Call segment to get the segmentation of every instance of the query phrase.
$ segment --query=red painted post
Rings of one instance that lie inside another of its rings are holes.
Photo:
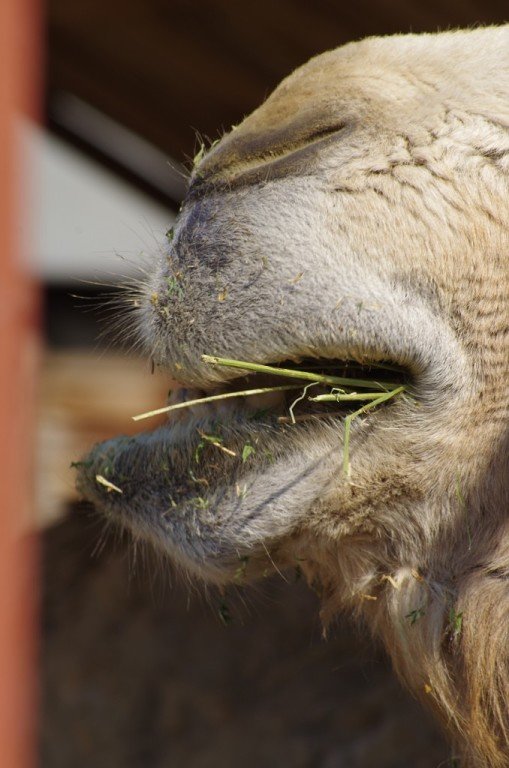
[[[32,536],[28,536],[32,503],[34,390],[37,350],[38,299],[36,288],[24,265],[18,239],[23,223],[23,214],[18,205],[22,181],[18,167],[20,151],[15,121],[20,112],[34,112],[38,87],[39,42],[38,7],[30,0],[0,0],[0,765],[4,768],[28,768],[35,765],[35,680],[36,630],[35,611],[37,591],[35,544]]]

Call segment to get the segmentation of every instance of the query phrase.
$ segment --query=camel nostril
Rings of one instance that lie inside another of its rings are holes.
[[[347,128],[347,122],[339,122],[328,126],[319,127],[312,131],[311,132],[306,141],[302,140],[302,145],[312,143],[337,134],[343,131]]]
[[[266,179],[283,171],[288,174],[290,165],[296,162],[299,168],[303,153],[311,155],[328,141],[336,141],[349,127],[349,123],[343,121],[331,120],[329,116],[316,120],[311,124],[301,116],[290,122],[265,131],[252,133],[239,129],[225,136],[221,142],[207,153],[194,171],[190,191],[192,197],[199,196],[226,183],[230,189],[232,184],[253,182],[259,180],[260,175]]]

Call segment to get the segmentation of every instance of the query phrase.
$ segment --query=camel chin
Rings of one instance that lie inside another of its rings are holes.
[[[239,398],[169,417],[165,426],[132,438],[117,438],[95,447],[80,468],[78,487],[104,514],[202,578],[220,583],[254,578],[298,564],[322,591],[325,619],[343,608],[361,616],[385,645],[401,678],[443,720],[466,766],[503,766],[508,764],[509,530],[506,511],[509,503],[509,267],[509,27],[369,39],[320,55],[285,79],[267,101],[208,151],[195,169],[171,239],[163,245],[135,305],[137,338],[162,371],[196,396],[251,388],[259,379],[203,362],[203,353],[269,364],[337,361],[363,371],[383,361],[392,364],[411,394],[352,422],[349,475],[343,469],[343,418],[334,410],[290,423],[287,410],[296,394],[280,393],[254,400]],[[98,475],[113,483],[117,490],[97,482]]]

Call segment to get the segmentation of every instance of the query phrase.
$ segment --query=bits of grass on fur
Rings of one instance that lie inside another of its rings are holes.
[[[458,640],[461,635],[463,626],[463,612],[456,612],[456,608],[452,607],[449,613],[449,627],[454,640]]]
[[[72,461],[68,467],[72,469],[87,468],[92,466],[93,462],[92,460],[87,460],[89,461]]]
[[[415,625],[419,619],[425,615],[425,610],[423,606],[415,609],[411,611],[405,616],[409,621],[411,626]]]
[[[108,480],[101,474],[97,474],[95,477],[96,482],[102,486],[106,488],[107,492],[112,493],[110,492],[115,492],[119,494],[123,494],[123,490]]]
[[[233,620],[230,610],[226,602],[222,600],[219,605],[218,610],[218,614],[221,621],[226,627],[232,624]]]
[[[250,443],[246,443],[243,448],[242,453],[242,462],[245,463],[254,452],[255,454],[255,449]]]
[[[237,456],[236,452],[223,445],[223,440],[220,436],[216,435],[210,435],[198,430],[198,432],[204,441],[211,444],[225,453],[233,457]]]
[[[210,505],[210,500],[200,496],[198,496],[191,499],[191,501],[192,505],[196,508],[202,510],[208,509]]]
[[[184,295],[184,290],[181,284],[179,275],[171,275],[166,278],[167,288],[167,294],[169,298],[176,296],[178,299],[182,299]]]
[[[233,579],[237,583],[242,582],[245,578],[247,566],[249,561],[249,555],[239,557],[239,566],[236,570]]]

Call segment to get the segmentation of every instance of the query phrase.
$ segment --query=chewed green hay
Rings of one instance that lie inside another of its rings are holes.
[[[263,374],[308,382],[307,384],[292,384],[257,388],[218,394],[170,405],[131,417],[136,421],[185,408],[233,398],[247,397],[280,391],[301,390],[301,394],[289,405],[289,422],[295,425],[296,421],[293,411],[296,404],[305,399],[315,403],[332,403],[365,402],[362,406],[344,417],[343,464],[343,471],[347,478],[350,474],[349,452],[351,425],[354,419],[405,392],[406,386],[399,383],[338,376],[320,372],[289,369],[208,355],[202,355],[202,360],[209,365],[228,367],[259,374]],[[318,384],[332,388],[328,394],[308,395],[308,389]],[[394,367],[377,364],[376,368],[389,371],[395,371]],[[360,388],[368,391],[357,392]],[[248,457],[242,456],[243,462]]]

